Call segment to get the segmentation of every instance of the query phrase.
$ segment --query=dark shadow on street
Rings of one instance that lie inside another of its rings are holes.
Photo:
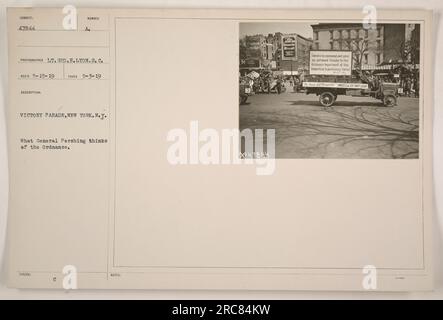
[[[295,101],[286,101],[292,105],[311,106],[321,106],[320,102],[319,101],[297,100]],[[355,102],[349,101],[344,101],[336,100],[338,101],[334,102],[333,106],[354,107],[355,107]],[[380,101],[378,102],[359,102],[360,107],[361,106],[369,106],[380,107],[384,107],[383,103]]]
[[[395,159],[418,158],[419,132],[419,121],[418,117],[402,113],[401,109],[381,107],[377,104],[369,102],[368,105],[356,107],[351,101],[346,103],[330,108],[299,112],[293,112],[287,109],[278,113],[272,112],[259,112],[249,119],[241,118],[241,128],[259,128],[276,130],[276,158],[386,158]],[[316,101],[297,101],[304,105],[316,105]],[[352,105],[353,109],[347,108]]]

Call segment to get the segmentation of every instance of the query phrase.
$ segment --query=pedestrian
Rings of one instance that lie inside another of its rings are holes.
[[[405,81],[404,88],[404,92],[405,96],[409,97],[411,92],[411,82],[410,78],[407,78]]]
[[[298,92],[300,88],[300,82],[299,78],[295,76],[294,79],[295,80],[294,85],[293,91],[296,92]]]
[[[276,85],[277,89],[277,93],[280,94],[282,90],[282,81],[280,77],[278,77],[277,80]]]

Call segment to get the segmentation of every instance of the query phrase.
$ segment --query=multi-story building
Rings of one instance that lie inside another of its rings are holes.
[[[411,35],[419,25],[414,25],[408,27],[404,24],[378,24],[373,28],[365,29],[362,24],[351,24],[321,23],[312,25],[314,42],[313,47],[314,50],[349,50],[353,51],[354,60],[353,65],[354,68],[359,67],[366,69],[385,63],[391,63],[406,62],[403,56],[402,49],[407,41],[407,37],[408,31]]]
[[[303,70],[308,70],[309,64],[309,52],[311,49],[313,44],[312,40],[301,36],[297,34],[280,34],[278,37],[282,39],[279,41],[280,53],[277,57],[277,67],[279,70],[297,72]]]
[[[353,50],[353,68],[369,69],[386,68],[393,64],[404,63],[419,63],[420,29],[418,24],[377,24],[375,28],[365,29],[361,23],[351,24],[322,23],[313,25],[313,40],[294,33],[290,34],[277,33],[265,35],[260,34],[246,36],[240,40],[240,69],[246,70],[251,69],[266,69],[297,72],[301,70],[307,70],[309,66],[309,50]]]
[[[379,25],[374,29],[364,29],[362,24],[335,24],[322,23],[320,24],[312,25],[314,42],[313,47],[314,50],[349,50],[354,51],[354,60],[353,62],[354,68],[358,65],[362,66],[367,65],[374,65],[379,64],[383,61],[384,57],[383,55],[385,46],[384,39],[384,27]]]
[[[406,35],[406,50],[408,51],[406,55],[406,59],[412,63],[415,64],[419,64],[420,62],[420,24],[410,24],[406,26],[407,30]]]
[[[267,38],[263,35],[260,34],[247,36],[240,40],[240,69],[259,69],[263,68],[268,55],[267,42]]]
[[[403,56],[401,50],[407,40],[406,39],[407,32],[406,31],[406,24],[385,24],[381,26],[384,28],[383,38],[384,44],[383,51],[384,57],[383,62],[393,63],[398,62],[402,62]]]
[[[308,39],[296,34],[284,34],[277,32],[274,34],[269,34],[266,36],[260,34],[247,36],[240,40],[240,70],[262,69],[288,71],[307,70],[309,63],[309,51],[312,45],[312,40]],[[293,43],[288,43],[289,39]]]

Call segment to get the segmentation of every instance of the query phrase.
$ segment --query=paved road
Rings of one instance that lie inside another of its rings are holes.
[[[360,97],[339,96],[333,107],[329,108],[322,107],[319,103],[317,96],[300,93],[285,92],[281,94],[259,94],[250,96],[247,103],[240,106],[240,129],[276,129],[276,158],[360,158],[364,159],[375,158],[418,158],[418,148],[419,102],[417,98],[399,98],[397,106],[389,108],[382,105],[380,101],[372,98]]]

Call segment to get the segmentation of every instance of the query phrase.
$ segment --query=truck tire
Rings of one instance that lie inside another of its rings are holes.
[[[396,105],[397,103],[397,98],[393,95],[387,95],[383,97],[383,104],[387,107],[392,107]]]
[[[246,94],[244,97],[243,95],[240,99],[240,104],[245,104],[248,98],[248,97]]]
[[[323,92],[320,94],[319,101],[323,107],[330,107],[335,101],[336,97],[333,93],[329,92]]]

